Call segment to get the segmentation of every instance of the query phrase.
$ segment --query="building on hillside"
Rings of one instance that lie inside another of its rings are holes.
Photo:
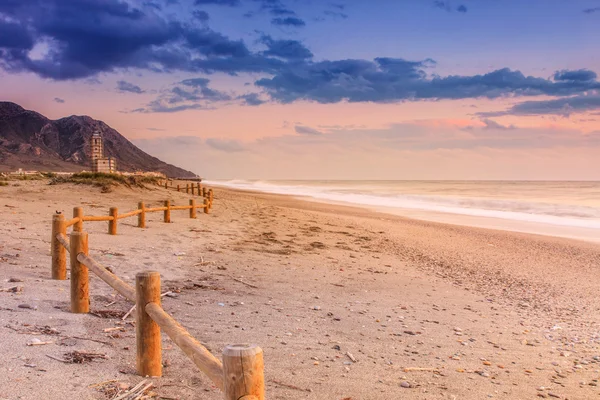
[[[116,159],[112,157],[104,157],[103,139],[102,138],[101,133],[97,132],[92,135],[91,142],[91,166],[92,172],[113,173],[117,173]]]

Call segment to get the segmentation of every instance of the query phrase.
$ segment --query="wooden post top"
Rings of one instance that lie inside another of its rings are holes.
[[[53,217],[53,221],[56,220],[65,220],[65,216],[62,214],[54,214]]]
[[[231,345],[228,345],[224,348],[223,353],[224,356],[235,357],[242,356],[251,356],[262,353],[263,351],[258,345],[254,344],[235,344]]]
[[[157,271],[143,271],[145,272],[140,272],[136,274],[136,278],[138,277],[142,279],[147,279],[152,277],[156,277],[156,276],[160,277],[160,273]]]
[[[84,231],[73,231],[70,236],[72,237],[75,236],[75,237],[80,236],[84,236],[84,237],[88,236],[88,233]]]

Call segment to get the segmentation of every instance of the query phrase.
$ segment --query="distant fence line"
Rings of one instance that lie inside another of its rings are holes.
[[[191,218],[196,218],[196,210],[202,207],[207,214],[212,206],[213,198],[212,190],[201,192],[200,186],[196,186],[198,193],[202,193],[205,197],[203,205],[196,205],[195,199],[191,199],[189,206],[171,206],[167,199],[164,207],[146,208],[143,202],[138,203],[138,209],[124,214],[119,215],[116,207],[111,207],[108,216],[85,216],[81,207],[74,207],[73,218],[67,221],[63,214],[54,214],[52,221],[52,278],[58,280],[67,280],[66,253],[70,253],[70,293],[71,313],[88,313],[90,308],[89,283],[89,270],[124,297],[136,304],[136,366],[139,375],[161,377],[162,373],[162,355],[161,328],[171,339],[224,394],[225,400],[264,400],[264,365],[262,349],[256,345],[239,344],[226,346],[222,354],[222,361],[218,359],[162,308],[160,274],[154,271],[141,272],[136,275],[135,288],[129,285],[89,256],[89,248],[88,233],[83,231],[83,223],[91,221],[109,221],[108,231],[112,235],[117,234],[117,220],[138,215],[138,227],[145,227],[145,215],[149,212],[164,211],[164,222],[170,222],[170,210],[189,210]],[[70,237],[66,236],[69,225],[73,228]]]

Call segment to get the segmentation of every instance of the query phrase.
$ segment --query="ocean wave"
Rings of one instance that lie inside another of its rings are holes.
[[[399,184],[395,187],[387,183],[384,187],[372,182],[357,184],[326,182],[318,182],[314,184],[307,182],[295,182],[291,185],[266,181],[254,181],[236,180],[234,181],[209,181],[208,184],[219,185],[236,189],[256,191],[268,193],[307,197],[322,201],[339,202],[365,206],[429,211],[472,216],[498,218],[508,220],[522,221],[572,227],[600,229],[600,208],[557,202],[538,202],[518,199],[512,200],[471,196],[429,195],[410,193],[400,193],[402,189]],[[443,194],[443,182],[435,192]]]

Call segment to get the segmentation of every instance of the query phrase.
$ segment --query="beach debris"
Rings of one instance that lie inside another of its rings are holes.
[[[57,330],[48,326],[27,325],[23,328],[19,328],[7,325],[5,327],[15,331],[20,334],[39,335],[57,335],[61,333]]]
[[[21,286],[14,286],[12,287],[0,289],[0,293],[1,292],[17,293],[23,291],[23,287]]]
[[[16,278],[12,277],[8,279],[8,282],[11,283],[23,282],[23,280],[19,278]]]
[[[405,372],[439,372],[439,369],[434,367],[407,367],[402,370]]]
[[[97,310],[89,313],[97,317],[102,318],[110,319],[115,318],[113,319],[122,318],[125,314],[125,312],[116,310]]]
[[[238,278],[231,276],[231,280],[232,279],[237,282],[241,283],[247,286],[252,288],[259,289],[259,287],[252,284],[246,282]]]
[[[308,392],[312,392],[312,389],[308,388],[309,389],[299,387],[295,385],[285,383],[277,380],[271,379],[270,382],[274,383],[277,385],[288,388],[300,391]]]
[[[89,352],[81,351],[73,351],[64,354],[62,359],[48,354],[46,356],[50,358],[64,363],[75,364],[82,364],[87,362],[91,362],[96,359],[108,359],[107,354]]]
[[[172,255],[177,256],[184,256],[187,254],[184,252],[176,252]]]
[[[352,353],[348,352],[346,352],[346,356],[354,363],[358,362],[357,361],[357,360],[353,355]]]
[[[29,340],[28,340],[26,344],[28,346],[36,346],[49,344],[53,344],[55,342],[51,341],[43,341],[37,338],[33,338]]]
[[[411,386],[410,382],[406,381],[402,381],[400,384],[400,387],[405,388],[412,388],[412,384]]]
[[[36,310],[37,308],[37,306],[33,306],[29,304],[20,304],[16,307],[23,309],[29,309]]]

